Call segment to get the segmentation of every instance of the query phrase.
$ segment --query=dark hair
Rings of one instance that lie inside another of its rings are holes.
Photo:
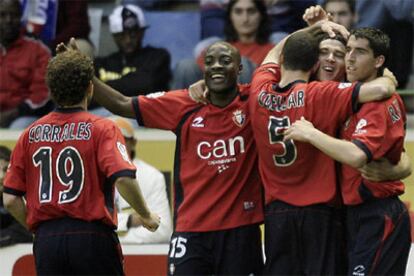
[[[10,161],[11,151],[8,147],[1,145],[0,146],[0,159],[3,160]]]
[[[319,54],[319,45],[318,40],[313,37],[313,36],[306,32],[298,32],[291,35],[286,41],[282,51],[283,59],[283,67],[289,70],[294,70],[309,71],[315,64],[318,60]]]
[[[387,34],[380,30],[375,28],[368,27],[361,28],[355,29],[350,31],[350,36],[355,36],[355,38],[363,38],[368,40],[369,46],[373,51],[374,57],[379,57],[377,56],[384,55],[385,61],[383,65],[378,72],[381,76],[383,70],[386,66],[390,50],[390,39]]]
[[[81,102],[84,98],[88,87],[94,75],[94,69],[92,60],[78,51],[69,50],[60,54],[59,54],[49,61],[48,68],[47,66],[46,80],[51,92],[52,97],[58,106],[70,106]]]
[[[266,44],[269,40],[270,29],[269,26],[269,20],[266,6],[263,0],[251,0],[254,4],[260,14],[260,21],[257,32],[256,38],[256,42],[260,44]],[[239,39],[237,31],[235,29],[231,20],[231,12],[234,5],[240,0],[231,0],[227,6],[226,13],[224,29],[224,32],[226,40],[231,42],[238,41]]]
[[[334,36],[336,37],[330,37],[329,34],[325,33],[324,32],[321,36],[317,37],[319,43],[325,40],[331,39],[334,40],[338,40],[340,42],[346,47],[347,43],[347,40],[340,34],[338,33]]]
[[[353,15],[354,13],[355,15],[355,0],[325,0],[323,3],[322,7],[325,9],[326,9],[326,5],[331,2],[342,2],[347,3],[349,8]]]

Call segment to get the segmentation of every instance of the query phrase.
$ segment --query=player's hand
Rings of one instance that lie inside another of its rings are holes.
[[[349,31],[343,26],[341,25],[328,20],[321,20],[316,23],[315,26],[320,26],[320,28],[321,30],[329,35],[329,37],[334,38],[336,35],[338,33],[344,37],[346,39],[348,39],[349,35]]]
[[[386,158],[381,158],[381,159],[373,161],[365,165],[361,168],[359,170],[361,173],[362,177],[370,181],[375,182],[380,182],[387,181],[395,179],[395,176],[392,175],[394,165],[389,162]]]
[[[311,122],[308,121],[302,116],[300,120],[295,121],[284,133],[284,138],[283,140],[285,141],[290,139],[303,142],[309,142],[311,136],[314,131],[316,130]]]
[[[398,87],[398,82],[394,74],[387,68],[385,68],[383,72],[383,77],[386,77],[390,79],[393,83],[395,87]]]
[[[56,48],[56,53],[59,54],[69,50],[72,50],[79,51],[79,49],[76,43],[76,42],[75,38],[71,37],[71,39],[69,41],[68,45],[66,45],[62,42],[57,45]]]
[[[189,90],[189,94],[192,99],[196,102],[199,103],[208,104],[208,89],[205,84],[205,82],[204,80],[200,80],[195,83],[190,85]]]
[[[153,213],[151,213],[149,218],[147,218],[141,217],[142,225],[144,227],[149,230],[149,231],[154,232],[158,229],[160,222],[160,218],[157,214]]]
[[[319,5],[315,6],[312,6],[306,9],[304,14],[303,15],[303,19],[308,25],[309,26],[313,25],[319,21],[324,20],[331,20],[331,19],[327,12]]]

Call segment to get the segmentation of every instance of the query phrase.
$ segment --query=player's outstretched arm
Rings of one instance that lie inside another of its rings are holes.
[[[158,215],[150,212],[140,190],[137,180],[129,177],[120,177],[116,180],[115,184],[120,194],[139,215],[143,226],[152,232],[156,231],[160,223],[160,219]]]
[[[411,175],[412,171],[412,167],[410,158],[407,153],[403,152],[400,159],[399,163],[396,165],[391,164],[386,158],[382,158],[368,163],[361,168],[359,170],[362,176],[370,181],[377,182],[390,181],[394,181],[403,179]]]
[[[396,89],[398,83],[395,77],[392,72],[385,68],[383,76],[377,78],[369,82],[367,82],[361,85],[358,100],[359,103],[363,103],[383,100],[388,98],[392,96]]]
[[[100,80],[96,77],[93,78],[94,90],[94,98],[99,104],[107,109],[113,113],[124,117],[135,118],[135,113],[133,109],[132,102],[132,98],[124,96],[123,94],[107,85]],[[69,42],[67,46],[63,43],[59,43],[56,48],[57,54],[67,51],[71,50],[75,51],[79,51],[79,49],[74,38],[72,37]]]
[[[28,229],[28,227],[26,223],[26,219],[27,213],[26,205],[23,200],[24,199],[20,196],[16,196],[11,194],[3,193],[3,202],[5,207],[15,219],[27,229]]]
[[[284,140],[292,139],[292,140],[309,143],[311,144],[333,159],[344,164],[346,164],[355,168],[359,168],[366,164],[367,160],[366,154],[359,148],[351,142],[332,137],[320,131],[314,127],[312,123],[306,120],[302,117],[301,119],[293,123],[284,133]]]

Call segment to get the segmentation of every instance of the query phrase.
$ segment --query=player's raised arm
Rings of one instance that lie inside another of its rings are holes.
[[[302,118],[291,125],[288,130],[285,131],[284,140],[292,139],[298,141],[309,143],[333,159],[344,164],[346,164],[355,168],[359,168],[363,166],[367,163],[368,159],[365,153],[359,148],[351,142],[332,137],[320,131],[313,126],[313,124],[302,117]]]
[[[101,105],[113,113],[124,117],[135,118],[135,115],[132,104],[132,98],[123,95],[123,94],[107,85],[100,80],[96,77],[93,78],[94,90],[94,94],[93,98]],[[69,50],[79,51],[78,47],[74,38],[71,38],[68,45],[67,47],[63,43],[57,44],[56,51],[58,54]]]
[[[377,78],[369,82],[367,82],[361,85],[358,101],[359,103],[363,103],[375,101],[379,101],[390,97],[395,91],[398,84],[395,77],[392,72],[385,68],[383,76]]]

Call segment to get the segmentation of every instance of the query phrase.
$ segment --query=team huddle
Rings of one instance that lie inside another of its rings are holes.
[[[127,97],[93,77],[92,62],[79,52],[73,38],[68,46],[59,43],[56,56],[48,64],[47,81],[57,109],[34,123],[21,135],[13,152],[5,180],[4,203],[17,220],[35,233],[34,250],[37,274],[104,274],[123,275],[122,258],[118,239],[114,231],[117,225],[114,191],[115,187],[141,217],[145,228],[155,232],[160,222],[157,214],[151,213],[135,182],[135,169],[125,151],[125,140],[113,122],[88,113],[87,106],[92,97],[112,113],[135,119],[140,126],[173,131],[177,136],[174,166],[174,230],[170,243],[167,271],[169,275],[200,275],[211,274],[238,275],[262,274],[277,275],[404,275],[411,244],[409,214],[398,196],[405,192],[402,179],[410,174],[411,165],[404,151],[406,114],[402,100],[395,92],[397,84],[395,77],[385,66],[390,41],[382,31],[372,28],[364,28],[348,31],[342,26],[330,21],[325,11],[318,6],[308,9],[305,18],[312,18],[311,25],[290,35],[274,47],[256,70],[250,84],[240,85],[237,81],[242,68],[239,51],[228,42],[217,42],[208,47],[204,56],[204,79],[185,89],[149,96]],[[382,161],[383,179],[373,177],[371,163]],[[260,225],[264,222],[264,256]]]

